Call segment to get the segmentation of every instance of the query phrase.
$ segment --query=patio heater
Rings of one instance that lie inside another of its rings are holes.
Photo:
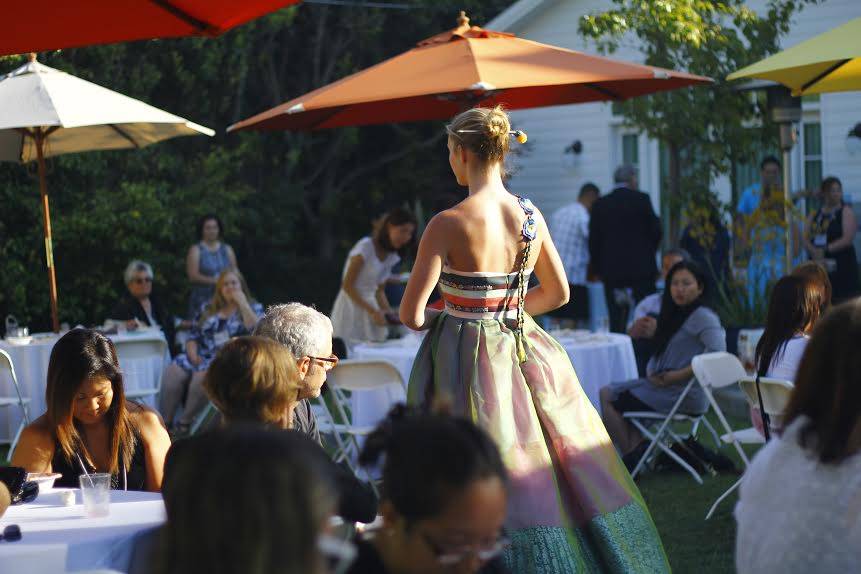
[[[797,140],[797,132],[795,124],[801,120],[802,111],[800,98],[792,96],[788,88],[779,84],[766,86],[767,106],[771,120],[779,126],[779,142],[782,155],[783,177],[783,193],[785,205],[784,214],[786,227],[785,238],[785,272],[789,273],[792,262],[792,239],[791,212],[788,206],[791,204],[791,194],[790,187],[791,173],[790,164],[791,158],[790,153]]]

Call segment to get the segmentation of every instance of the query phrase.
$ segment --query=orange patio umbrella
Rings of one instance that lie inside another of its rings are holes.
[[[191,36],[216,36],[238,25],[283,7],[297,3],[301,0],[29,0],[3,4],[4,27],[0,39],[0,55],[19,54],[31,52],[146,39]]]
[[[461,12],[457,28],[422,41],[413,49],[233,125],[227,130],[311,130],[350,126],[450,118],[470,106],[504,104],[509,110],[595,101],[619,100],[656,92],[712,82],[710,78],[648,66],[614,60],[518,38],[512,34],[492,31],[469,25],[469,19]]]

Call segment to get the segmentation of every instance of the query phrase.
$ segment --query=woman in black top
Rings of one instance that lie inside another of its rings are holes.
[[[165,335],[171,355],[174,355],[174,343],[175,329],[172,317],[153,294],[153,271],[151,266],[143,261],[135,260],[130,263],[125,270],[124,277],[128,292],[114,307],[110,314],[109,319],[126,321],[129,328],[134,329],[139,324],[149,327],[158,326]]]
[[[53,348],[49,362],[46,393],[47,412],[25,428],[13,456],[12,465],[24,467],[28,472],[57,472],[63,475],[55,484],[66,487],[78,487],[78,475],[95,472],[112,474],[112,489],[160,491],[165,456],[170,445],[170,440],[159,415],[148,408],[125,400],[122,376],[113,344],[108,338],[94,330],[75,329],[60,338]]]
[[[384,454],[383,489],[380,510],[383,520],[382,527],[356,538],[358,556],[347,572],[351,574],[433,574],[437,573],[486,574],[507,572],[500,557],[508,542],[501,535],[507,505],[507,475],[498,450],[489,435],[465,419],[436,415],[416,415],[403,406],[393,408],[389,416],[368,438],[360,458],[362,465],[375,465]]]
[[[837,177],[829,177],[822,181],[821,189],[823,204],[814,216],[807,233],[806,246],[813,260],[823,261],[828,271],[833,290],[833,299],[835,304],[856,296],[859,291],[858,266],[854,244],[854,240],[857,229],[857,222],[851,206],[844,203],[842,185]]]

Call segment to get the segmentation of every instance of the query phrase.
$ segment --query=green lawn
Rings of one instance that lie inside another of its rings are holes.
[[[737,499],[735,492],[723,501],[711,518],[707,522],[704,517],[716,499],[737,480],[738,476],[727,474],[703,477],[703,485],[697,484],[687,472],[679,471],[651,472],[641,475],[637,482],[659,531],[674,572],[682,574],[692,573],[703,574],[731,573],[735,571],[734,562],[735,524],[732,512]],[[721,452],[734,459],[739,469],[743,468],[739,458],[732,445],[725,445]],[[699,437],[703,445],[714,450],[714,445],[706,430],[701,430]],[[750,425],[749,421],[729,419],[734,429]],[[709,419],[720,434],[718,421],[710,415]],[[749,457],[758,447],[745,447]]]

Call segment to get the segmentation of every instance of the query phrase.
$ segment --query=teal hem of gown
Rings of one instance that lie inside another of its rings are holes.
[[[581,528],[570,528],[547,526],[534,526],[507,533],[512,542],[503,555],[503,561],[510,572],[518,574],[569,574],[578,573],[648,574],[670,573],[671,569],[661,544],[655,537],[656,532],[649,516],[637,502],[633,502],[610,513],[596,517]]]

